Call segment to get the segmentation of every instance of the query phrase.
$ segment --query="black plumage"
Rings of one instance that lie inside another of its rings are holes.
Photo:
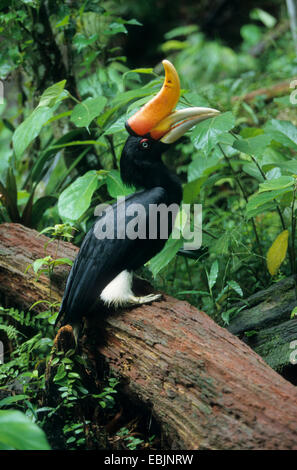
[[[122,202],[116,203],[101,215],[87,234],[76,258],[68,278],[57,322],[63,317],[62,325],[79,323],[82,316],[87,316],[99,301],[101,292],[118,274],[125,270],[133,271],[142,266],[162,249],[167,239],[160,239],[160,218],[157,218],[156,239],[148,239],[150,222],[149,213],[149,206],[153,204],[157,205],[164,204],[168,207],[172,204],[180,204],[182,197],[182,189],[178,178],[167,169],[161,160],[162,152],[169,146],[148,137],[129,136],[123,150],[120,163],[120,169],[122,180],[128,185],[132,185],[139,191],[125,198],[126,212],[120,211]],[[130,239],[126,237],[122,238],[128,223],[133,219],[133,215],[126,215],[127,209],[131,204],[141,204],[144,209],[144,213],[146,232],[146,238],[140,238]],[[97,239],[96,234],[97,222],[101,226],[112,224],[115,228],[115,238]],[[172,221],[170,213],[168,219],[168,236],[172,229]]]

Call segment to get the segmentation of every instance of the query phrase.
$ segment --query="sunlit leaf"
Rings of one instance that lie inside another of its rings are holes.
[[[154,277],[156,277],[159,272],[168,265],[168,264],[174,257],[183,244],[183,238],[178,239],[174,239],[170,237],[161,252],[154,257],[150,260],[148,266]]]
[[[226,112],[215,117],[204,121],[197,125],[191,133],[191,138],[196,148],[208,152],[218,143],[224,134],[225,134],[233,128],[235,124],[235,118],[231,112]]]
[[[266,134],[270,136],[273,140],[287,147],[289,147],[296,151],[297,149],[297,128],[294,124],[289,121],[284,121],[273,119],[267,123],[264,128]]]
[[[95,117],[99,116],[103,109],[107,101],[107,100],[104,96],[100,96],[95,98],[89,98],[79,104],[75,106],[71,116],[71,120],[76,126],[81,127],[88,127],[91,122]]]
[[[259,214],[262,208],[263,212],[267,208],[266,204],[271,202],[279,197],[284,195],[285,193],[292,192],[292,187],[288,187],[282,189],[270,191],[266,191],[261,193],[257,193],[253,195],[249,198],[248,203],[246,207],[246,214],[247,218],[254,217],[256,209]]]
[[[118,170],[113,170],[109,171],[106,177],[107,188],[110,195],[111,196],[115,198],[121,196],[126,196],[134,192],[135,188],[126,186],[123,182],[121,178],[120,173]]]
[[[51,118],[53,113],[53,109],[46,106],[42,106],[35,109],[17,128],[13,135],[13,145],[15,152],[17,158],[21,157],[24,152],[29,145],[39,134],[44,124]]]
[[[84,175],[78,178],[60,194],[58,202],[58,210],[61,217],[66,219],[75,220],[79,219],[89,207],[94,191],[105,181],[103,176],[98,176],[96,170],[90,170]]]
[[[217,279],[217,278],[219,270],[218,262],[216,259],[212,264],[209,275],[207,272],[208,283],[210,291],[215,284]]]
[[[243,292],[240,286],[236,281],[232,280],[228,281],[228,284],[231,289],[232,289],[238,294],[242,297],[243,297]]]
[[[68,93],[68,92],[64,90],[65,84],[66,84],[66,80],[62,80],[62,81],[56,83],[45,90],[41,96],[37,108],[45,106],[51,107],[55,105],[58,101],[67,97]]]
[[[289,234],[288,230],[285,230],[279,234],[269,249],[267,253],[267,267],[269,272],[272,276],[276,274],[278,270],[285,258],[287,252],[288,246],[288,238]]]
[[[259,193],[261,193],[267,191],[281,190],[289,187],[294,185],[295,180],[293,177],[289,176],[280,176],[279,178],[268,180],[264,182],[259,185]]]

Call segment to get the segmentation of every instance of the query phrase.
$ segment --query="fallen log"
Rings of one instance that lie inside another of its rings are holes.
[[[295,373],[295,378],[294,383],[297,384],[297,368],[293,367],[294,365],[292,358],[295,354],[294,352],[297,348],[297,318],[295,318],[272,327],[261,330],[257,332],[254,332],[246,338],[246,343],[250,345],[272,368],[282,373],[284,367],[290,367]]]
[[[209,317],[186,302],[165,295],[162,301],[109,315],[102,321],[99,307],[97,317],[90,320],[84,336],[84,350],[88,351],[89,342],[95,343],[91,353],[96,352],[95,362],[101,358],[108,362],[111,370],[124,381],[123,390],[131,399],[135,399],[151,410],[172,449],[297,449],[297,393],[295,387],[285,380],[265,363],[253,350],[225,329],[221,328]],[[49,296],[49,281],[43,274],[37,282],[35,276],[31,272],[24,273],[28,263],[44,256],[44,244],[48,239],[35,231],[16,224],[2,224],[0,228],[0,292],[10,304],[28,308],[33,302]],[[68,268],[60,267],[52,281],[52,296],[57,299],[61,297]],[[56,256],[74,258],[78,249],[69,243],[60,242]],[[48,247],[47,254],[55,255],[56,246],[56,241]],[[99,332],[104,330],[104,340]]]
[[[297,339],[297,318],[291,318],[291,314],[297,303],[295,284],[296,279],[292,276],[273,284],[268,288],[258,292],[242,302],[238,303],[238,308],[240,311],[230,323],[228,330],[234,334],[238,335],[274,369],[294,384],[297,385],[297,369],[292,362],[293,347]],[[241,309],[244,304],[246,309]]]
[[[247,307],[239,312],[230,323],[228,330],[234,334],[239,335],[252,330],[257,330],[273,326],[290,319],[291,312],[297,304],[295,288],[295,281],[292,276],[282,280],[277,283],[272,285],[266,289],[262,290],[246,299],[242,302],[238,302],[238,309],[244,305]]]

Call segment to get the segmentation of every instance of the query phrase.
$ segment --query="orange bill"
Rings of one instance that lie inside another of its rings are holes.
[[[149,134],[152,139],[161,141],[164,143],[170,144],[176,141],[192,127],[198,123],[206,119],[212,118],[221,113],[217,110],[212,108],[198,107],[185,108],[175,111],[174,110],[178,102],[180,94],[180,81],[177,72],[172,64],[167,60],[162,61],[165,71],[165,77],[163,85],[159,93],[144,106],[127,120],[127,129],[130,133],[142,136]]]
[[[162,61],[165,71],[165,79],[162,87],[158,94],[130,118],[127,123],[134,133],[140,136],[146,135],[148,133],[162,120],[172,112],[178,102],[180,94],[180,81],[177,72],[172,64],[167,59]]]

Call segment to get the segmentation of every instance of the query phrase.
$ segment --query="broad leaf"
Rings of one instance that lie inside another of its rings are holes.
[[[243,139],[236,139],[233,144],[233,147],[243,153],[257,157],[262,157],[263,153],[266,148],[271,142],[272,139],[270,135],[261,134],[254,137]]]
[[[17,158],[21,157],[24,152],[29,145],[39,134],[44,124],[51,118],[53,113],[53,109],[46,106],[42,106],[35,109],[28,118],[26,118],[24,122],[19,125],[13,135],[13,145],[15,152]]]
[[[126,132],[125,127],[125,123],[127,119],[126,115],[119,117],[113,124],[112,123],[104,133],[108,135],[113,134],[120,132]]]
[[[282,121],[274,119],[265,125],[265,134],[269,135],[272,139],[287,147],[289,147],[296,151],[297,151],[297,127],[289,121]]]
[[[197,125],[191,133],[191,138],[193,142],[195,147],[200,150],[203,150],[208,153],[217,143],[221,142],[225,134],[233,128],[235,124],[235,118],[231,112],[227,112],[210,119],[206,120]]]
[[[92,120],[101,114],[102,110],[103,110],[107,100],[104,96],[100,96],[95,98],[89,98],[79,104],[75,106],[71,116],[71,121],[78,127],[88,127]]]
[[[84,175],[78,178],[68,187],[60,195],[58,202],[58,210],[61,217],[66,219],[75,220],[79,219],[89,207],[94,192],[98,187],[104,183],[104,177],[97,174],[96,170],[91,170]]]
[[[1,400],[0,401],[0,408],[4,407],[5,406],[11,405],[12,403],[16,403],[16,402],[25,400],[25,399],[29,398],[28,395],[24,395],[24,394],[22,395],[13,395],[6,397]]]
[[[50,447],[48,443],[44,432],[34,423],[22,413],[20,411],[12,410],[0,410],[0,449],[31,450],[50,450]]]
[[[266,191],[261,193],[257,193],[251,196],[246,207],[246,214],[247,218],[255,216],[255,209],[259,213],[261,213],[261,208],[264,212],[267,208],[266,204],[271,202],[278,197],[283,195],[288,192],[292,191],[291,187],[270,191]]]
[[[285,258],[287,252],[288,244],[288,238],[289,234],[288,230],[285,230],[279,234],[269,249],[267,255],[267,267],[269,272],[272,276],[276,274],[278,270]]]
[[[118,170],[111,170],[107,175],[106,179],[107,187],[109,193],[111,197],[115,198],[121,196],[126,196],[134,192],[136,188],[126,186],[123,182],[121,178],[120,173]]]
[[[284,189],[294,185],[295,180],[293,177],[289,176],[280,176],[279,178],[268,180],[264,182],[259,185],[259,193],[261,193],[267,191],[271,191]]]
[[[218,262],[219,261],[215,260],[212,265],[209,274],[206,272],[208,280],[209,289],[212,290],[212,287],[215,285],[217,278],[219,270]]]
[[[154,257],[150,260],[148,266],[154,277],[156,277],[161,270],[168,265],[168,263],[172,260],[183,244],[183,238],[178,239],[174,239],[170,237],[161,252]]]
[[[195,158],[190,164],[188,168],[188,181],[191,182],[203,176],[207,176],[214,171],[220,167],[220,161],[223,157],[215,154],[208,158],[202,155]]]
[[[67,80],[63,80],[53,85],[45,90],[41,96],[39,103],[37,107],[37,108],[47,106],[47,107],[51,107],[55,105],[55,104],[68,96],[68,92],[64,90],[65,85]]]
[[[231,289],[232,289],[238,294],[242,297],[243,297],[243,292],[240,286],[236,281],[232,280],[227,282],[229,283],[228,284]]]

